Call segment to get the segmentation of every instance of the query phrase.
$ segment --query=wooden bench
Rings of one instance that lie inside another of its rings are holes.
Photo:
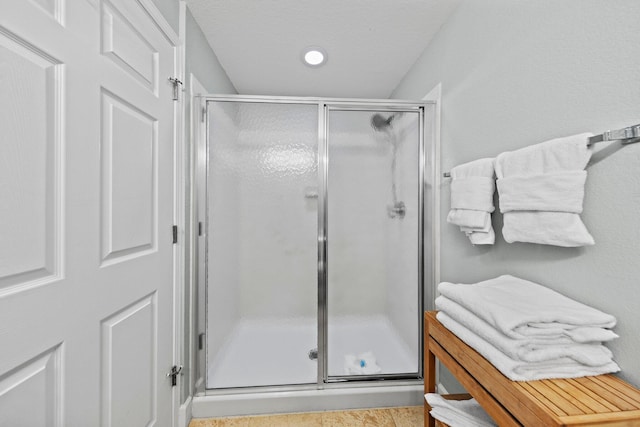
[[[436,312],[425,312],[424,343],[425,348],[424,359],[425,393],[434,393],[436,384],[435,365],[436,357],[480,404],[499,426],[529,426],[536,427],[559,426],[640,426],[640,391],[614,375],[603,375],[571,379],[559,379],[522,382],[511,381],[501,373],[489,362],[447,329],[436,318]],[[429,408],[425,401],[425,427],[440,425],[428,414]]]

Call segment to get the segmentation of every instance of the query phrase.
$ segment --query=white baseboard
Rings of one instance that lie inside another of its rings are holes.
[[[193,401],[190,395],[183,405],[180,406],[178,414],[178,427],[188,427],[189,424],[192,418],[192,405]]]

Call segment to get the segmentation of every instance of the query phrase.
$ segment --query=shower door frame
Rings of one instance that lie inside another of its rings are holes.
[[[315,390],[334,388],[400,385],[409,385],[421,383],[423,376],[423,314],[425,303],[425,286],[429,286],[427,296],[432,298],[435,284],[434,268],[434,251],[425,249],[425,239],[427,235],[434,248],[436,225],[434,221],[437,191],[432,185],[430,209],[425,209],[425,187],[435,181],[436,164],[435,127],[432,122],[429,131],[432,143],[427,151],[425,144],[427,133],[427,107],[436,107],[434,101],[420,101],[381,99],[360,99],[336,98],[207,94],[199,96],[205,131],[198,134],[204,138],[205,174],[204,193],[208,198],[209,162],[209,127],[208,102],[217,102],[316,105],[318,109],[318,143],[317,147],[318,207],[317,251],[318,255],[317,282],[317,322],[318,366],[316,383],[207,389],[206,381],[200,381],[196,391],[207,395],[236,394],[255,389],[264,392],[276,391]],[[329,144],[328,135],[329,113],[333,111],[360,111],[376,113],[418,113],[419,120],[418,199],[418,284],[418,309],[416,321],[418,325],[418,373],[328,376],[328,334],[328,269],[327,260],[328,238],[328,192]],[[198,310],[205,313],[204,324],[200,328],[207,338],[208,305],[206,296],[208,279],[208,246],[205,242],[205,261],[199,265],[205,267],[205,283],[198,284],[199,296]],[[199,359],[199,377],[206,376],[208,371],[206,356]],[[209,234],[208,202],[206,202],[205,232],[205,236]],[[435,116],[435,108],[430,113]],[[205,351],[206,345],[199,349]]]
[[[424,275],[424,265],[423,261],[424,245],[424,175],[425,104],[410,101],[390,102],[342,100],[331,100],[324,102],[319,123],[319,153],[318,172],[319,176],[318,231],[318,356],[318,385],[344,382],[386,380],[409,380],[423,378],[423,361],[422,356],[423,328],[422,323]],[[381,113],[417,113],[419,120],[418,162],[419,168],[417,186],[418,184],[418,270],[417,274],[418,298],[418,371],[414,373],[401,373],[366,375],[328,375],[328,368],[328,294],[329,288],[328,271],[330,267],[327,261],[329,220],[328,216],[329,198],[328,180],[329,176],[329,137],[330,113],[342,111]],[[321,360],[320,355],[324,356]]]

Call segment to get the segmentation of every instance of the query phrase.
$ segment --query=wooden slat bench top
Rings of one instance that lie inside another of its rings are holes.
[[[436,312],[425,312],[425,358],[425,393],[435,392],[435,358],[439,360],[494,419],[499,426],[530,426],[535,427],[558,426],[640,426],[640,390],[611,374],[571,379],[556,379],[521,382],[511,381],[482,356],[452,333],[436,319]],[[436,422],[428,415],[428,408],[425,403],[425,426],[434,427]]]

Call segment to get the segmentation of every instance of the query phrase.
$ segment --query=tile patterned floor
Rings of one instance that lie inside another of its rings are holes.
[[[324,412],[262,416],[220,418],[212,419],[193,419],[188,427],[418,427],[423,425],[423,406],[418,406],[408,407]]]

